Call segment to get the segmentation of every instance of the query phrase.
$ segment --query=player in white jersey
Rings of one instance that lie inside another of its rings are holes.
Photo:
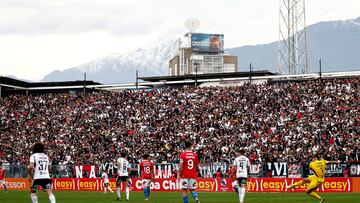
[[[116,181],[117,187],[117,200],[120,200],[121,202],[121,183],[124,182],[125,184],[126,197],[126,201],[130,200],[129,199],[129,181],[130,165],[127,159],[126,160],[126,155],[123,151],[120,155],[120,158],[118,158],[117,163],[117,168],[118,176]]]
[[[107,192],[108,189],[112,194],[113,192],[113,191],[109,186],[109,178],[107,172],[104,170],[102,174],[102,177],[104,181],[104,193],[108,193]]]
[[[250,162],[248,158],[244,156],[245,152],[244,148],[239,151],[239,156],[236,158],[235,159],[233,163],[234,166],[237,170],[233,172],[236,173],[237,184],[238,190],[238,194],[240,203],[242,203],[244,202],[245,192],[246,191],[245,188],[247,182],[248,172],[249,168],[250,170]]]
[[[30,157],[29,165],[28,167],[29,175],[29,179],[31,183],[31,197],[32,203],[38,203],[38,199],[36,193],[40,186],[48,195],[48,197],[51,203],[56,203],[55,197],[52,192],[52,181],[49,174],[49,168],[50,166],[49,157],[44,153],[45,149],[44,145],[41,143],[35,143],[32,149],[33,153]]]

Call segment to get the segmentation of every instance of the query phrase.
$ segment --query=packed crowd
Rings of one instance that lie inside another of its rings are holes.
[[[185,140],[193,140],[197,152],[202,162],[231,161],[240,148],[245,148],[251,161],[267,162],[276,161],[284,161],[293,162],[308,161],[314,153],[321,154],[328,160],[340,159],[346,161],[360,159],[360,77],[350,79],[335,79],[320,81],[269,83],[257,85],[249,84],[233,87],[213,87],[110,92],[106,91],[86,94],[50,94],[38,96],[25,96],[15,95],[0,99],[0,154],[5,162],[12,164],[27,164],[32,144],[39,141],[46,142],[47,151],[53,163],[67,164],[71,163],[86,164],[95,164],[114,161],[120,151],[127,151],[131,162],[137,162],[143,153],[148,152],[156,162],[177,162]]]

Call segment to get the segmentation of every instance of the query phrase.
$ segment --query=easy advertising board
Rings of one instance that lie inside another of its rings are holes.
[[[286,189],[286,186],[300,180],[299,178],[249,178],[246,188],[247,192],[306,192],[308,184],[292,189]],[[102,191],[104,184],[103,180],[98,178],[53,178],[53,190],[72,191]],[[325,181],[318,190],[318,192],[360,192],[360,178],[326,178]],[[229,178],[197,178],[197,191],[202,192],[233,192],[233,180]],[[175,192],[180,191],[180,180],[173,178],[163,178],[161,179],[157,179],[151,183],[151,189],[155,192]],[[5,180],[9,190],[30,190],[30,182],[24,178],[10,178]],[[131,191],[136,192],[142,192],[142,180],[138,178],[131,178],[130,185]],[[110,186],[112,189],[116,189],[115,178],[110,178]],[[122,190],[124,189],[124,182],[121,186]]]

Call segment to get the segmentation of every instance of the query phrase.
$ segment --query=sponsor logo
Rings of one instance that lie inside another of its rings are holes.
[[[329,181],[331,182],[327,182],[323,183],[323,190],[327,192],[345,192],[349,190],[350,188],[350,182],[344,181]]]
[[[110,181],[109,183],[109,187],[114,190],[115,189],[116,191],[117,186],[116,185],[116,181]]]
[[[56,179],[58,180],[55,180],[55,189],[60,190],[70,190],[74,189],[74,181],[72,180],[67,180],[65,181],[60,179]]]
[[[97,188],[97,184],[96,180],[92,181],[88,180],[90,181],[80,180],[78,184],[79,184],[78,186],[79,190],[96,190]]]
[[[256,180],[250,180],[248,183],[247,181],[246,190],[250,192],[254,192],[258,191],[259,185],[257,178]]]
[[[276,179],[273,180],[275,181],[265,181],[262,183],[262,187],[265,192],[280,192],[285,190],[286,185],[284,181],[276,181]]]
[[[164,180],[162,186],[163,184],[163,188],[166,190],[176,190],[180,189],[180,182],[176,180],[175,181],[170,179],[171,180]]]
[[[150,185],[150,189],[153,190],[160,190],[162,189],[160,184],[157,180],[156,182],[151,182]],[[139,190],[143,189],[142,185],[142,181],[143,180],[139,179],[135,181],[135,189]]]
[[[227,184],[227,180],[224,178],[222,178],[221,181],[221,190],[223,191],[227,191],[228,189]]]
[[[7,182],[6,183],[7,188],[12,189],[27,189],[26,183],[22,181],[20,182],[21,181],[17,182],[19,181],[9,182],[11,181]]]
[[[207,191],[216,191],[215,185],[215,181],[211,180],[212,181],[201,180],[200,178],[196,184],[196,188],[200,190]]]

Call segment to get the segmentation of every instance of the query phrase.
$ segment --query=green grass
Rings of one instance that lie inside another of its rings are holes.
[[[245,199],[245,203],[283,203],[281,202],[290,203],[316,203],[317,201],[309,197],[303,193],[247,193]],[[105,194],[100,192],[67,192],[55,191],[56,201],[58,203],[108,203],[115,202],[116,195],[109,193]],[[200,193],[199,196],[201,203],[239,203],[236,193]],[[319,193],[326,199],[326,203],[353,203],[360,202],[360,193]],[[28,191],[11,191],[7,193],[0,191],[0,203],[31,203]],[[182,203],[181,194],[173,192],[162,193],[151,193],[151,198],[149,203]],[[144,203],[144,194],[139,192],[130,193],[130,199],[129,203]],[[45,193],[43,192],[38,192],[39,203],[48,203],[49,201]],[[190,203],[194,202],[192,198],[190,198]],[[124,197],[125,193],[122,193],[122,197]]]

